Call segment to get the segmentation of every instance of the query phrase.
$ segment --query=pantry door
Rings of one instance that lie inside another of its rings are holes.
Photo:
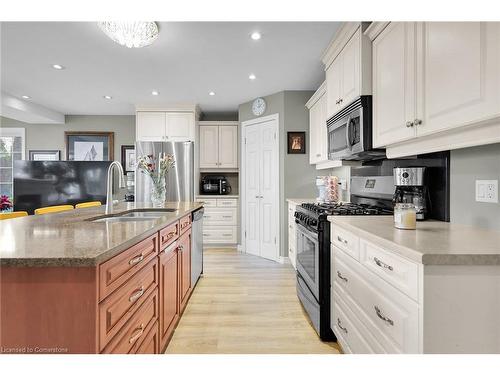
[[[242,236],[244,247],[247,253],[260,256],[275,261],[279,261],[279,164],[278,115],[272,115],[242,123],[243,129],[243,174],[243,195]]]

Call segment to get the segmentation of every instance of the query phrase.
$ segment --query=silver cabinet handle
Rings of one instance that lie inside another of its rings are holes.
[[[135,293],[130,296],[129,300],[130,302],[134,302],[140,298],[144,293],[144,288],[142,285]]]
[[[183,245],[179,245],[177,248],[178,251],[183,251],[184,247]]]
[[[379,267],[389,269],[387,270],[393,271],[393,267],[381,261],[376,257],[373,258],[374,261]]]
[[[144,255],[142,254],[138,256],[133,258],[129,261],[129,265],[135,265],[139,263],[144,259]]]
[[[339,318],[337,318],[337,325],[346,335],[348,332],[348,330],[344,327],[343,327]]]
[[[209,218],[212,216],[206,215],[202,216],[205,218]]]
[[[231,237],[232,235],[233,234],[229,234],[225,233],[227,234],[222,234],[222,236],[227,237]]]
[[[389,318],[385,316],[381,313],[381,310],[377,307],[379,306],[374,306],[375,311],[378,317],[382,320],[386,322],[392,326],[394,326],[394,321]]]
[[[406,123],[406,127],[409,128],[414,126],[414,122],[408,121]]]
[[[224,215],[221,217],[226,218],[232,218],[232,216]]]
[[[316,157],[320,157],[322,155],[320,154],[316,154]]]
[[[341,104],[343,101],[343,99],[341,98],[339,100]]]
[[[422,120],[420,119],[415,119],[414,121],[414,125],[415,125],[417,126],[422,124]]]
[[[337,274],[338,278],[339,278],[345,282],[348,282],[348,278],[347,278],[343,276],[342,275],[339,270],[338,272],[337,270]]]
[[[133,331],[138,333],[135,333],[130,337],[129,342],[130,343],[134,342],[136,340],[143,334],[144,330],[144,324],[140,324],[142,325],[135,331]]]
[[[337,236],[337,239],[338,241],[343,243],[347,245],[348,243],[348,241],[339,236]]]

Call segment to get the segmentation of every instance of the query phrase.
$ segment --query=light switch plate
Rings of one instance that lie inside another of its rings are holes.
[[[479,202],[494,203],[498,203],[498,180],[476,180],[476,201]]]

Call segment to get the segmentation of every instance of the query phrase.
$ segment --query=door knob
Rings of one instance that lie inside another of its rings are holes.
[[[414,123],[410,121],[408,121],[407,120],[406,125],[407,128],[415,126],[414,125]]]
[[[415,126],[416,124],[417,126],[422,124],[422,120],[419,119],[415,119],[414,122]]]

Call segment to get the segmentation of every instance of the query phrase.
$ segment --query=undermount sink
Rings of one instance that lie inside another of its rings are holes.
[[[118,214],[113,214],[91,218],[86,220],[93,222],[121,222],[138,221],[142,221],[155,220],[160,218],[168,213],[177,211],[176,209],[170,208],[160,208],[158,209],[139,209],[117,213]]]

